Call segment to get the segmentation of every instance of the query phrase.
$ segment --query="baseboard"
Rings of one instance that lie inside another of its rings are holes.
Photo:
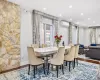
[[[0,74],[6,73],[12,71],[22,68],[26,67],[30,64],[25,64],[27,65],[24,65],[14,68],[7,70],[0,72]]]

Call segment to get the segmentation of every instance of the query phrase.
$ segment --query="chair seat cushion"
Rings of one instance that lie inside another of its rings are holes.
[[[64,63],[60,64],[62,63],[55,60],[57,59],[53,60],[55,59],[51,59],[47,62],[53,65],[62,65]]]

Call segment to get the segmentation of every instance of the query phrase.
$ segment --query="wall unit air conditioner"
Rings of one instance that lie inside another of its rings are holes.
[[[69,22],[65,21],[61,21],[61,26],[65,27],[69,27]]]

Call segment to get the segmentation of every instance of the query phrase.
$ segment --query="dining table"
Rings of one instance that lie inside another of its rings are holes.
[[[55,54],[58,52],[58,47],[45,47],[43,48],[34,48],[34,52],[35,52],[37,56],[38,53],[39,56],[37,57],[44,57],[45,65],[45,69],[47,73],[48,69],[47,67],[48,63],[48,56]],[[65,47],[65,50],[72,48],[69,46],[58,46],[61,47]]]

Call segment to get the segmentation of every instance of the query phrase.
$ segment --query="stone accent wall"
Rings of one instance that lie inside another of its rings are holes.
[[[0,72],[6,70],[16,67],[18,67],[20,64],[20,7],[18,5],[8,2],[5,0],[0,0]]]

